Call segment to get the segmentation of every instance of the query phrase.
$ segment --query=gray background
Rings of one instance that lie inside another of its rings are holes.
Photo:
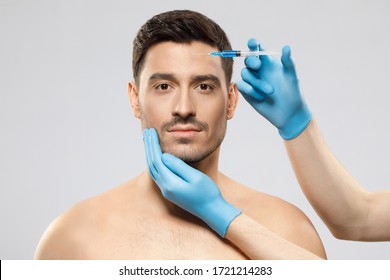
[[[139,121],[132,116],[127,96],[127,82],[131,77],[131,45],[136,32],[141,25],[154,14],[171,9],[192,9],[202,12],[219,23],[228,33],[234,48],[245,49],[248,37],[257,37],[269,49],[279,49],[285,44],[291,45],[306,99],[329,145],[338,158],[366,189],[374,191],[390,187],[389,165],[390,155],[389,109],[390,21],[390,1],[229,1],[145,1],[104,1],[0,0],[0,217],[1,221],[0,242],[0,259],[32,259],[38,240],[51,221],[78,201],[105,191],[126,181],[145,169],[145,160]],[[279,196],[301,208],[313,222],[323,241],[330,259],[390,259],[390,242],[367,243],[336,240],[315,213],[301,192],[288,161],[282,141],[275,129],[261,117],[241,98],[235,118],[229,122],[227,136],[223,144],[220,166],[222,171],[239,181],[256,189]],[[244,61],[237,58],[234,76],[236,81]]]

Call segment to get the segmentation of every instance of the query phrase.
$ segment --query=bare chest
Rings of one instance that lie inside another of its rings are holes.
[[[129,224],[113,225],[109,228],[106,228],[94,239],[95,245],[90,247],[89,253],[101,259],[245,259],[246,257],[236,248],[225,240],[221,238],[205,226],[201,224],[184,221],[171,221],[139,217],[134,219]]]

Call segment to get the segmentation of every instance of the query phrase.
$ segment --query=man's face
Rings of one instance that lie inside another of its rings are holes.
[[[208,156],[218,149],[224,137],[226,131],[227,119],[232,117],[228,108],[231,100],[220,58],[212,57],[206,54],[217,50],[206,44],[196,41],[189,44],[182,44],[170,42],[159,43],[148,50],[140,76],[138,92],[139,114],[143,128],[155,128],[158,134],[162,151],[173,154],[188,163],[196,163]]]

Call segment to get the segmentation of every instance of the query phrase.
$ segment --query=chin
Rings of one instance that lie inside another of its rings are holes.
[[[194,147],[191,145],[176,144],[175,146],[169,145],[168,147],[164,147],[165,145],[162,146],[162,149],[163,153],[169,153],[182,160],[187,163],[194,163],[199,161],[208,156],[204,155],[204,151],[202,151],[198,148]]]
[[[179,147],[175,146],[177,147],[171,147],[166,149],[163,149],[163,152],[169,153],[175,156],[183,161],[188,164],[195,164],[209,157],[215,150],[216,149],[211,149],[208,147],[202,149],[200,148],[192,147],[186,146],[188,147]]]
[[[167,151],[167,153],[169,153],[184,161],[186,163],[196,163],[207,157],[199,153],[190,153],[181,151],[173,150],[171,151]]]
[[[223,137],[220,137],[215,140],[217,141],[212,141],[211,143],[202,141],[193,141],[192,139],[184,138],[174,141],[170,141],[167,143],[166,141],[162,140],[160,144],[163,152],[172,154],[183,161],[188,164],[194,164],[199,162],[207,158],[215,152],[219,147],[222,141]]]

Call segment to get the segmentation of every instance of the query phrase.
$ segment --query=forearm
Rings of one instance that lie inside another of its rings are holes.
[[[225,238],[239,248],[251,259],[256,259],[279,260],[284,259],[288,260],[297,259],[322,259],[314,254],[284,239],[265,227],[255,221],[243,213],[235,218],[230,225],[227,231]]]
[[[313,119],[304,132],[293,140],[285,141],[285,145],[294,170],[300,185],[307,198],[320,216],[328,226],[336,237],[348,239],[359,239],[360,228],[365,227],[368,213],[368,194],[340,163],[332,153],[324,141],[314,120]]]

